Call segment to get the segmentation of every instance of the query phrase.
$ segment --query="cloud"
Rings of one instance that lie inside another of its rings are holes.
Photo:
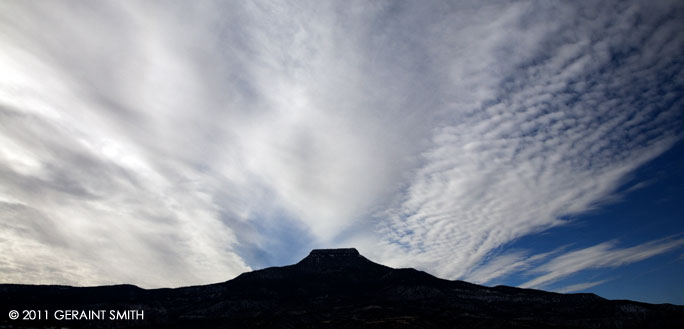
[[[581,271],[589,269],[618,267],[633,263],[667,252],[684,245],[684,239],[667,239],[667,238],[649,242],[628,248],[615,248],[615,242],[606,242],[590,247],[570,252],[557,257],[542,265],[530,271],[530,273],[541,274],[535,278],[522,284],[521,287],[543,287],[556,281]]]
[[[469,96],[455,95],[445,101],[454,104],[445,124],[433,130],[432,146],[422,153],[423,164],[414,173],[404,191],[386,211],[377,214],[378,218],[391,218],[377,226],[386,239],[379,252],[397,265],[419,263],[440,275],[451,278],[469,278],[471,272],[504,246],[518,238],[564,224],[563,217],[592,210],[614,197],[613,193],[632,171],[668,149],[680,137],[675,122],[681,122],[680,82],[659,78],[672,71],[682,71],[675,49],[682,49],[683,41],[677,35],[677,22],[669,20],[666,3],[648,11],[631,2],[615,10],[611,8],[567,5],[533,8],[520,4],[490,17],[490,23],[480,27],[487,37],[481,40],[468,40],[472,44],[444,43],[454,48],[474,49],[472,62],[484,63],[485,67],[465,77],[471,88],[478,91]],[[454,75],[444,81],[453,91],[462,90],[463,76]],[[464,59],[446,59],[442,66],[464,67]],[[521,267],[512,253],[507,261]],[[654,49],[665,50],[656,57]],[[640,19],[644,24],[633,28]],[[448,48],[439,53],[451,54]]]
[[[531,250],[508,251],[485,260],[482,264],[469,272],[465,278],[468,281],[481,284],[491,284],[497,280],[515,275],[529,278],[534,277],[519,285],[525,288],[546,288],[550,285],[586,270],[595,269],[620,267],[634,263],[665,253],[675,250],[684,244],[684,239],[671,237],[651,241],[634,246],[625,248],[618,247],[618,241],[608,241],[589,247],[568,251],[570,246],[563,246],[551,251],[536,254]],[[610,281],[606,279],[597,281],[574,284],[555,290],[562,293],[583,290]]]
[[[491,260],[487,261],[482,265],[469,272],[465,279],[470,282],[481,284],[488,283],[498,278],[504,277],[514,273],[522,272],[530,270],[549,257],[562,251],[563,247],[550,252],[538,254],[531,256],[526,251],[509,252],[505,254],[498,256]]]
[[[557,292],[562,293],[568,293],[572,292],[581,291],[600,285],[610,280],[599,280],[601,281],[596,281],[581,283],[570,285],[560,289],[556,290]]]
[[[599,207],[632,170],[661,154],[681,137],[681,49],[681,5],[664,1],[645,8],[636,3],[583,4],[427,2],[276,3],[174,2],[64,4],[23,1],[0,3],[0,201],[6,211],[0,212],[0,273],[4,282],[95,284],[129,282],[149,287],[172,286],[221,281],[260,264],[290,246],[294,250],[356,242],[373,259],[395,265],[417,266],[446,277],[498,278],[507,272],[500,267],[528,268],[524,254],[512,253],[498,263],[486,264],[504,246],[519,237],[565,223],[559,217]]]
[[[411,157],[430,130],[430,123],[418,124],[415,105],[429,106],[403,92],[421,84],[424,79],[412,66],[420,65],[420,57],[394,58],[393,52],[414,52],[410,43],[395,43],[392,30],[404,22],[389,20],[387,30],[370,33],[375,18],[388,10],[385,5],[359,3],[349,7],[334,8],[314,2],[302,7],[271,3],[233,4],[206,2],[199,4],[77,4],[3,3],[0,105],[2,110],[2,200],[14,207],[22,206],[20,215],[3,214],[6,259],[3,280],[14,282],[46,282],[91,284],[128,282],[150,287],[220,281],[250,269],[254,259],[242,259],[241,254],[278,253],[273,246],[327,244],[396,191],[402,174],[415,162]],[[36,259],[38,253],[45,253],[46,267],[60,268],[60,263],[76,263],[83,273],[69,269],[28,277],[24,259]],[[21,224],[34,214],[41,214],[42,225],[58,227],[49,237],[62,243],[59,249],[33,226]]]

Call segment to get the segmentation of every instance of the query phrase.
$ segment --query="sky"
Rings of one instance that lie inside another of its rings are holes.
[[[594,292],[606,298],[684,304],[684,55],[684,4],[680,1],[198,1],[9,1],[0,1],[0,282],[74,285],[135,284],[148,289],[222,282],[249,270],[295,263],[314,248],[354,247],[371,260],[395,267],[415,267],[440,277],[493,286],[498,284],[563,292]]]

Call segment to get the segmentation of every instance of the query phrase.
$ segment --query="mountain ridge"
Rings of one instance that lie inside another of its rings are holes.
[[[317,249],[295,264],[278,267],[271,267],[244,273],[231,280],[207,285],[173,288],[145,289],[130,285],[83,287],[0,284],[0,309],[5,315],[0,321],[1,328],[52,327],[57,325],[67,328],[222,328],[230,324],[238,328],[468,328],[476,327],[525,328],[684,328],[684,306],[608,300],[594,294],[565,294],[505,286],[488,287],[457,280],[446,280],[412,268],[393,268],[370,261],[353,248],[338,249]],[[7,319],[9,310],[38,309],[54,310],[62,308],[81,310],[94,309],[138,309],[146,311],[144,320],[121,322],[83,321],[75,322],[53,321],[29,322]]]

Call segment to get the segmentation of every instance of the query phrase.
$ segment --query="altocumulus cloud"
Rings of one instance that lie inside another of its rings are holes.
[[[566,276],[556,270],[564,260],[593,255],[562,250],[534,256],[524,252],[499,254],[501,245],[564,223],[562,216],[581,213],[600,205],[634,169],[663,153],[680,138],[682,119],[682,6],[674,1],[643,5],[631,2],[549,4],[545,2],[488,3],[476,2],[252,2],[14,2],[0,3],[0,226],[0,271],[2,281],[90,284],[129,282],[149,287],[174,286],[225,280],[257,263],[250,255],[276,252],[274,247],[355,244],[376,260],[397,265],[416,265],[448,278],[495,278],[540,266],[531,287]],[[635,260],[679,247],[659,240],[624,250],[623,260]],[[618,266],[628,261],[617,261],[589,266]],[[608,253],[612,245],[603,243],[599,249]]]

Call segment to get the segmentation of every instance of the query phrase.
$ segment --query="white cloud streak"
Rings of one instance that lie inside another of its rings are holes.
[[[3,281],[94,284],[128,282],[150,287],[220,281],[249,269],[237,252],[247,249],[281,248],[290,244],[325,244],[390,194],[430,126],[418,127],[412,104],[421,101],[398,95],[420,81],[420,72],[393,70],[391,65],[412,65],[419,59],[395,60],[390,54],[398,48],[383,49],[393,41],[386,31],[367,36],[367,21],[387,9],[380,4],[336,8],[317,2],[289,5],[273,3],[226,4],[221,2],[183,3],[82,3],[70,7],[65,3],[3,2],[0,100],[2,107],[2,199],[12,211],[3,213]],[[35,273],[32,260],[42,255],[47,268],[60,268],[60,263],[73,263],[78,269]],[[388,63],[377,67],[368,57],[372,55]],[[51,234],[41,234],[37,226],[50,226]],[[357,21],[358,32],[345,25]]]
[[[570,285],[560,289],[556,290],[557,292],[562,293],[567,293],[581,291],[600,285],[610,280],[600,280],[598,281],[594,281],[581,283]]]
[[[682,38],[676,37],[676,22],[665,20],[666,12],[655,11],[646,13],[638,4],[626,5],[611,13],[612,8],[591,8],[570,5],[536,10],[519,3],[483,27],[483,31],[494,26],[488,38],[468,41],[473,44],[445,43],[455,48],[485,47],[474,52],[486,67],[465,79],[478,91],[470,103],[463,104],[461,95],[453,95],[452,122],[434,130],[432,147],[423,153],[424,164],[418,169],[395,206],[377,216],[391,218],[391,222],[378,225],[387,240],[382,251],[398,265],[418,263],[448,278],[468,278],[479,265],[503,246],[520,237],[563,224],[562,217],[591,210],[607,199],[630,172],[668,149],[674,141],[675,122],[681,107],[681,98],[677,94],[678,82],[659,80],[659,76],[672,69],[681,73],[682,67],[673,51],[682,48]],[[663,24],[632,30],[636,18]],[[447,81],[454,90],[460,90],[462,77],[452,73]],[[659,58],[652,49],[668,49]],[[644,42],[648,45],[631,52],[638,42]],[[516,267],[521,264],[509,259]],[[590,10],[601,14],[589,15]]]
[[[558,282],[584,271],[600,269],[613,268],[631,264],[675,250],[684,244],[684,239],[673,237],[650,241],[630,247],[618,247],[618,241],[609,241],[581,249],[567,250],[570,246],[564,246],[549,252],[535,254],[530,250],[510,251],[487,260],[480,266],[471,271],[465,279],[472,282],[483,284],[490,284],[511,275],[516,275],[525,278],[531,278],[519,285],[520,287],[545,289]],[[554,290],[562,293],[583,290],[605,283],[610,280],[606,279],[596,281],[573,284]]]
[[[486,265],[502,246],[522,236],[562,224],[559,216],[587,211],[606,199],[631,171],[668,149],[679,137],[682,77],[680,5],[662,1],[644,9],[637,3],[612,4],[479,3],[319,2],[111,2],[83,3],[25,1],[0,3],[0,266],[0,282],[91,284],[130,282],[148,287],[186,285],[224,280],[250,268],[252,253],[276,253],[288,246],[316,246],[356,242],[372,259],[397,265],[418,266],[448,278],[479,277],[485,281],[530,266],[522,253]]]
[[[555,254],[561,252],[563,248],[554,251],[530,256],[524,251],[511,252],[497,257],[492,260],[488,261],[481,266],[471,271],[465,279],[470,282],[481,284],[490,283],[494,280],[515,273],[527,271],[534,268],[540,263]]]
[[[665,239],[652,241],[639,245],[627,248],[615,248],[615,242],[607,242],[579,250],[573,251],[557,257],[546,263],[533,269],[530,273],[542,274],[533,279],[522,284],[521,287],[542,287],[581,271],[589,269],[606,268],[616,267],[630,264],[667,252],[684,245],[684,239]]]

